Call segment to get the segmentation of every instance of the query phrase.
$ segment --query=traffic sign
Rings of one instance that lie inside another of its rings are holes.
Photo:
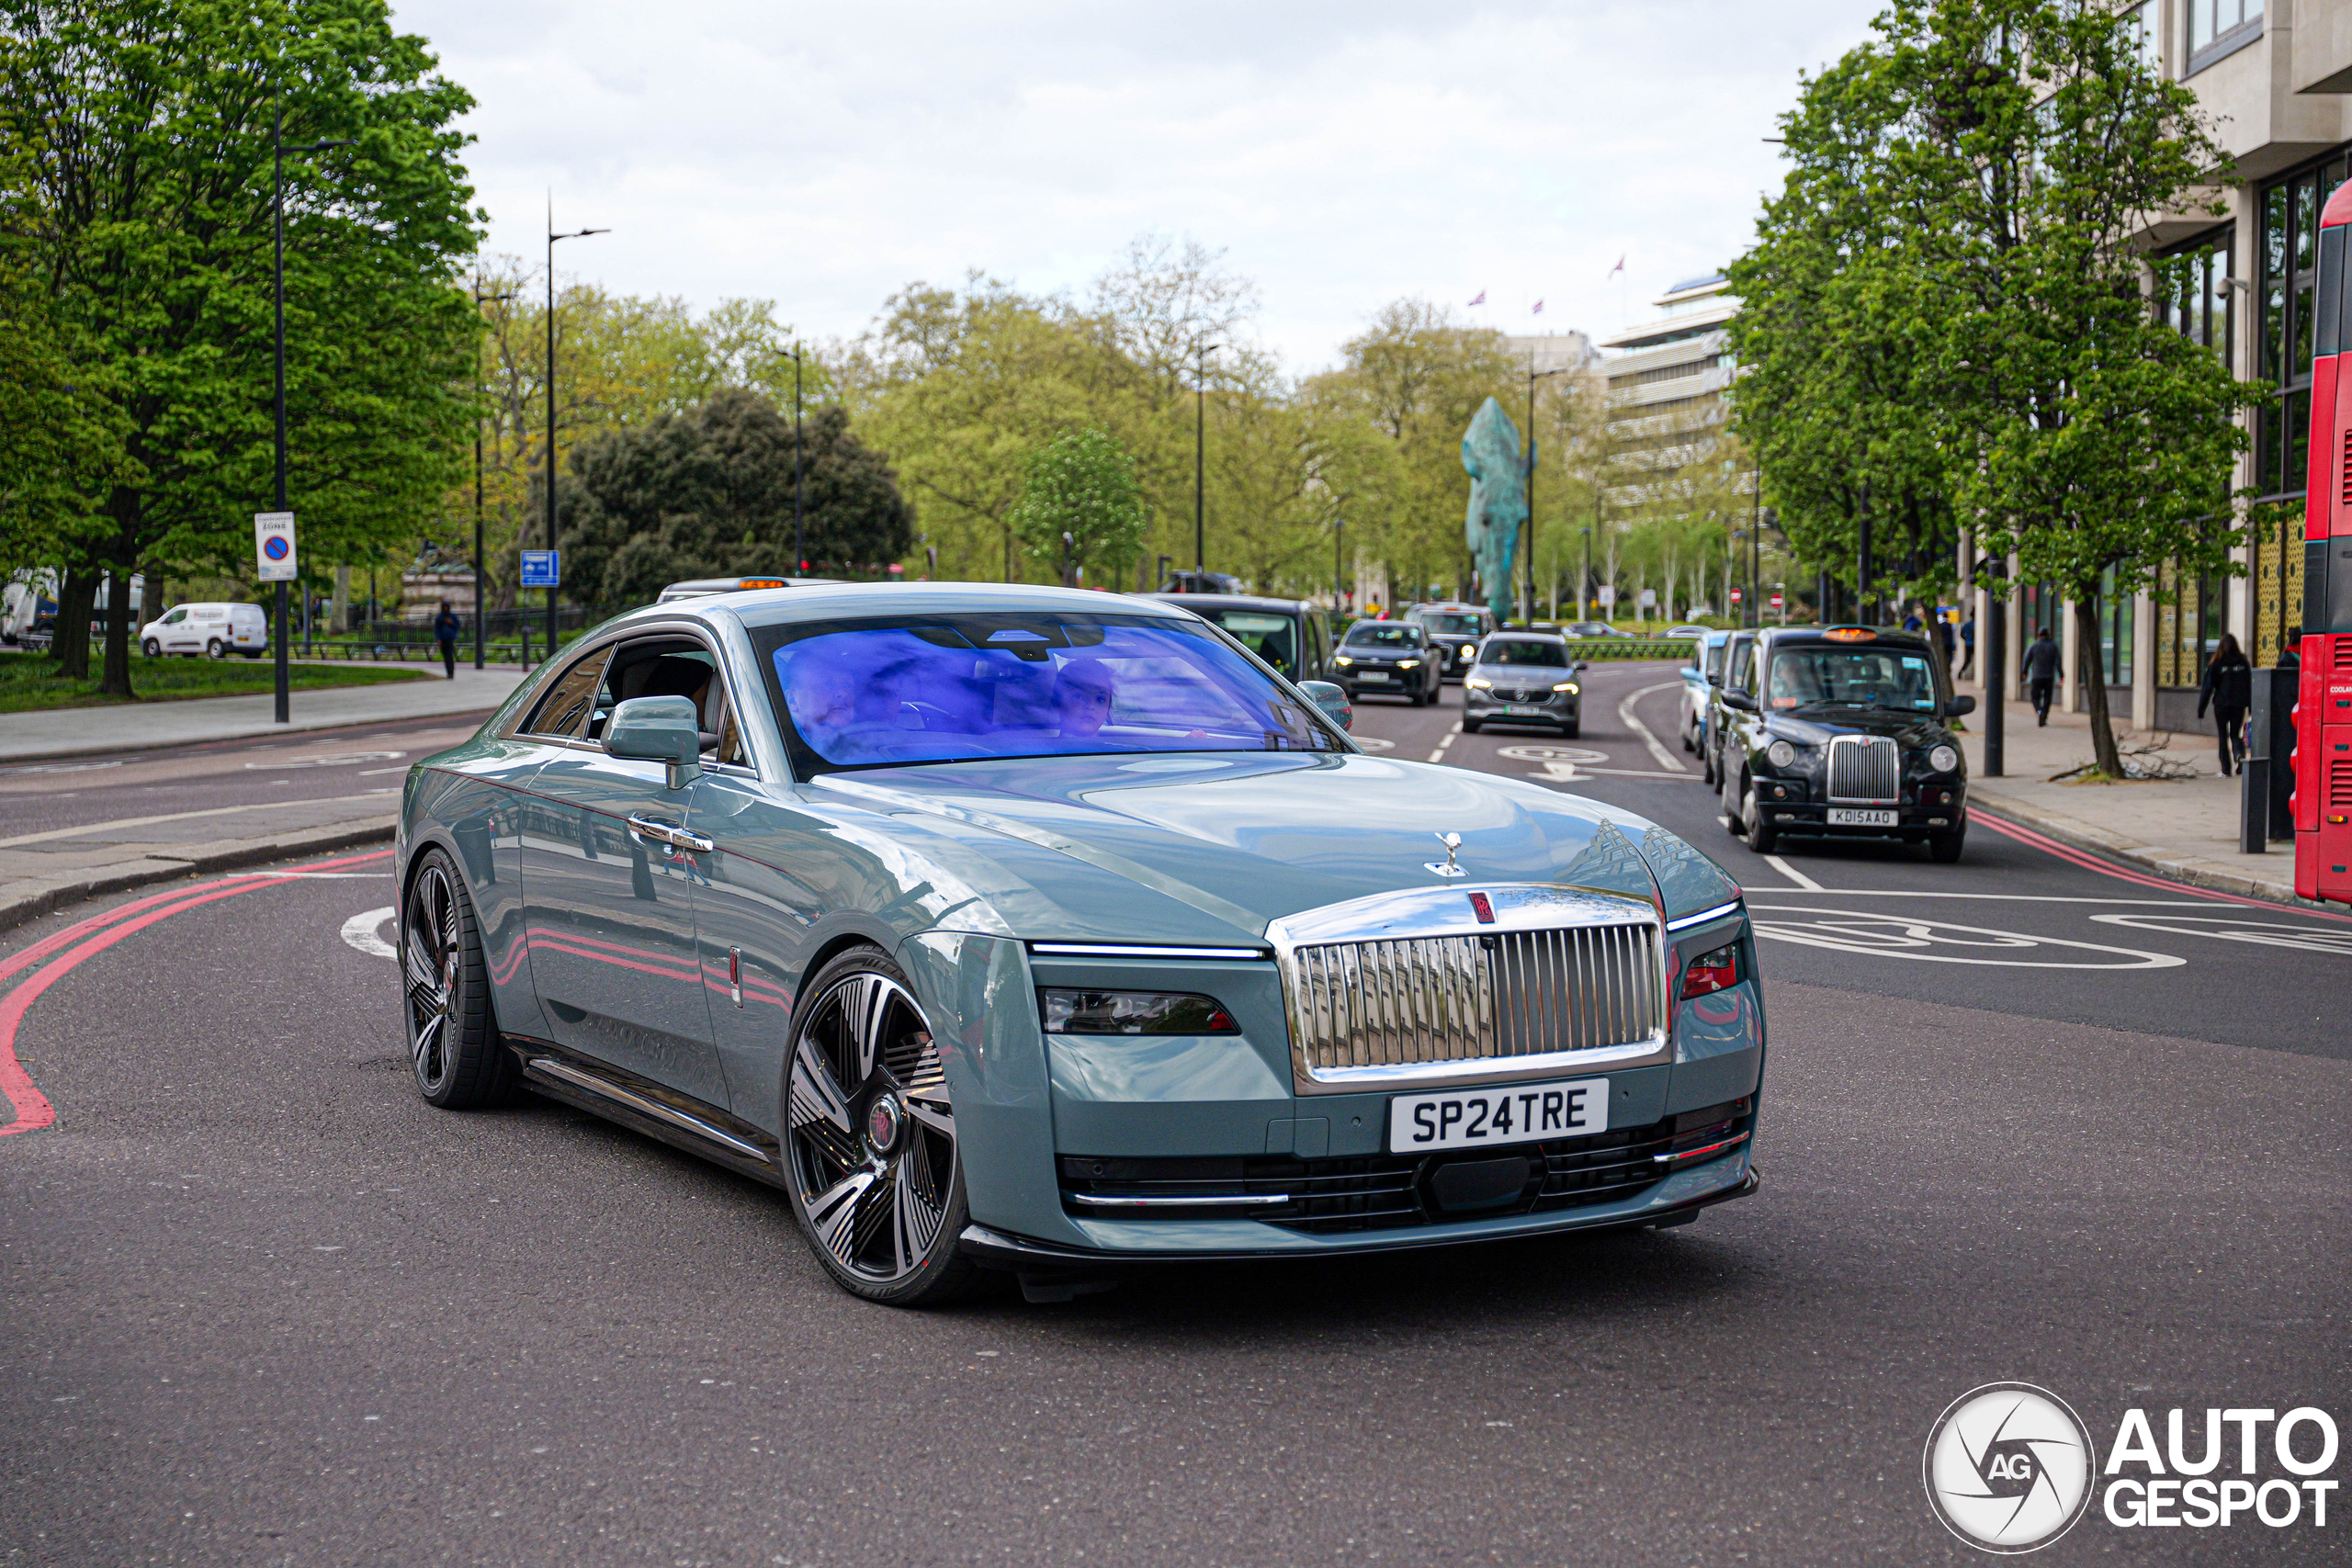
[[[1734,604],[1741,603],[1743,598],[1743,590],[1735,588],[1730,591],[1729,599]]]
[[[269,582],[296,581],[299,575],[294,513],[254,513],[258,581]]]
[[[1770,596],[1769,603],[1770,607],[1777,610],[1783,607],[1783,595],[1776,592]]]
[[[560,551],[551,549],[537,550],[525,548],[521,553],[521,570],[520,587],[556,589],[560,585]]]

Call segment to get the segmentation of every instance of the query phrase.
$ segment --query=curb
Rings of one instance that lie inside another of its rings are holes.
[[[298,719],[282,726],[273,724],[258,728],[207,736],[161,740],[76,744],[49,749],[11,751],[7,760],[10,766],[87,757],[172,750],[259,739],[292,734],[315,735],[333,730],[379,728],[388,725],[442,720],[487,719],[499,706],[495,705],[456,711],[367,719],[338,718],[306,723]]]
[[[2188,866],[2161,857],[2141,846],[2108,842],[2025,806],[2005,799],[1987,804],[1973,785],[1968,808],[2021,826],[2075,849],[2120,861],[2170,881],[2290,907],[2342,914],[2342,910],[2320,901],[2303,899],[2278,883]]]
[[[243,841],[234,846],[178,860],[149,856],[122,869],[107,868],[92,875],[78,878],[68,873],[55,886],[0,901],[0,932],[85,899],[191,876],[237,870],[305,854],[392,840],[397,824],[389,818],[362,826],[344,825],[268,840]]]

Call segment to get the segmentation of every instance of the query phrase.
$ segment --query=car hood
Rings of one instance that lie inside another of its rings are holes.
[[[1951,731],[1937,719],[1924,715],[1865,711],[1827,717],[1801,717],[1779,715],[1768,716],[1763,726],[1770,735],[1802,744],[1821,745],[1841,733],[1890,737],[1906,749],[1929,747],[1951,739]]]
[[[1663,896],[1669,915],[1736,898],[1737,886],[1705,857],[1642,818],[1521,781],[1372,756],[1232,753],[982,761],[826,775],[807,787],[806,798],[888,814],[930,841],[920,851],[978,894],[1006,931],[1031,939],[1223,943],[1260,941],[1272,919],[1385,891],[1534,882],[1594,887],[1651,901]],[[1447,859],[1439,833],[1459,833],[1458,880],[1430,871]]]

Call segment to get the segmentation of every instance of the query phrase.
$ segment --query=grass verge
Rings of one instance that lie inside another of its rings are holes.
[[[131,685],[137,695],[129,699],[99,695],[99,679],[71,680],[59,673],[57,663],[45,655],[20,653],[0,656],[0,713],[148,703],[266,693],[274,689],[274,670],[270,660],[214,660],[172,657],[150,659],[134,653],[130,662]],[[425,669],[369,664],[346,666],[295,663],[289,669],[289,689],[307,690],[363,685],[426,678]]]

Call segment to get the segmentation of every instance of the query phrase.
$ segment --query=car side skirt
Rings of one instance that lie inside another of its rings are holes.
[[[548,1042],[509,1034],[503,1039],[520,1065],[526,1084],[536,1092],[592,1113],[773,1186],[784,1185],[779,1142],[771,1134],[725,1111],[601,1063],[590,1061]]]

